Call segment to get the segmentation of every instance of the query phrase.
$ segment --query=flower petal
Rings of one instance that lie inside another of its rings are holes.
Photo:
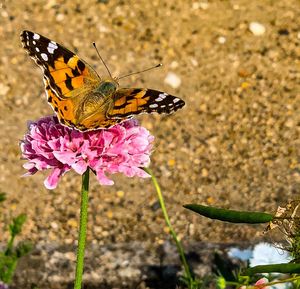
[[[59,180],[59,178],[61,175],[61,170],[58,168],[54,168],[56,169],[53,169],[49,176],[45,179],[44,184],[47,189],[51,190],[56,188]]]

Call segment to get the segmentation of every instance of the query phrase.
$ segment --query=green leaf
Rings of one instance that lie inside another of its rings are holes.
[[[2,192],[0,194],[0,203],[6,200],[6,194]]]
[[[283,273],[289,273],[291,274],[296,273],[300,273],[300,264],[286,263],[281,263],[281,264],[261,265],[256,266],[251,268],[246,269],[243,273],[246,275],[252,275],[258,273],[276,273],[274,272]]]
[[[217,289],[225,289],[226,287],[226,279],[222,276],[218,276],[220,277],[217,277],[216,281],[216,285]]]
[[[21,232],[23,224],[25,223],[26,219],[27,218],[25,214],[20,214],[20,215],[13,219],[12,223],[9,225],[9,229],[12,236],[16,236],[17,235]]]
[[[17,264],[17,260],[16,256],[6,256],[4,253],[0,252],[0,280],[7,284],[9,284],[11,281]]]
[[[33,247],[32,243],[28,242],[24,242],[19,244],[18,245],[15,251],[16,251],[16,254],[17,258],[20,258],[24,256],[29,253],[32,249]]]
[[[232,210],[213,207],[201,205],[193,204],[188,204],[183,206],[184,207],[193,211],[203,216],[213,219],[234,223],[246,223],[250,224],[265,223],[269,222],[273,220],[274,216],[270,214],[261,212],[241,211]]]

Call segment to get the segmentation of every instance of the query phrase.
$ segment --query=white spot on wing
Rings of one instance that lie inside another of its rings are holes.
[[[48,43],[48,45],[47,49],[50,54],[53,54],[55,49],[59,48],[58,47],[57,44],[53,41],[52,41]]]
[[[38,53],[40,51],[38,47],[35,48]]]
[[[40,35],[39,35],[35,33],[34,32],[33,39],[37,40],[40,39]]]
[[[158,102],[159,102],[163,100],[167,97],[168,94],[166,93],[160,93],[158,98],[154,99]]]
[[[181,100],[178,98],[176,98],[172,101],[175,103],[179,102]]]
[[[159,106],[156,104],[152,104],[148,106],[151,108],[157,108]]]
[[[48,47],[47,49],[50,54],[53,54],[54,52],[54,48],[50,48]]]
[[[36,41],[33,41],[33,44],[36,45]]]
[[[42,60],[48,61],[48,57],[47,54],[43,53],[42,52],[41,57],[44,59]]]
[[[169,94],[165,93],[160,93],[159,96],[160,97],[164,98],[163,99]]]
[[[56,43],[54,42],[49,42],[48,47],[50,48],[57,49],[58,47]]]

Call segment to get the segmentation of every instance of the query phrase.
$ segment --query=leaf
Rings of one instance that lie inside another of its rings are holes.
[[[300,264],[286,263],[280,263],[280,264],[260,265],[250,268],[246,269],[243,273],[245,273],[245,275],[252,275],[258,273],[283,273],[289,273],[291,274],[296,273],[300,273]]]
[[[7,256],[1,252],[0,253],[0,280],[7,284],[9,284],[11,281],[17,264],[17,260],[16,256]]]
[[[2,192],[0,194],[0,203],[6,200],[6,194]]]
[[[234,223],[246,223],[250,224],[265,223],[269,222],[273,220],[274,216],[270,214],[261,212],[241,211],[232,210],[201,205],[193,204],[189,204],[182,206],[193,211],[203,216],[213,219]]]
[[[20,243],[17,247],[16,250],[16,254],[17,258],[20,258],[24,256],[30,252],[32,250],[33,246],[30,242],[22,242],[24,243]]]
[[[21,214],[14,218],[12,222],[9,226],[10,232],[12,236],[16,236],[16,235],[20,234],[20,233],[22,229],[23,224],[25,223],[26,219],[27,218],[25,214]]]

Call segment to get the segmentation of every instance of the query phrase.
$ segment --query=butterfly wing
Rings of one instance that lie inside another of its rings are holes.
[[[157,90],[138,88],[122,88],[116,91],[114,106],[106,113],[108,118],[116,119],[120,118],[123,119],[129,118],[135,115],[143,113],[151,113],[156,112],[161,114],[163,113],[170,114],[183,107],[185,103],[182,99]]]
[[[76,126],[76,111],[85,95],[87,94],[97,86],[101,80],[97,73],[84,61],[71,51],[49,39],[36,33],[28,31],[23,31],[21,34],[21,40],[24,48],[43,71],[44,75],[44,80],[47,97],[49,103],[57,114],[61,123],[70,126]]]

